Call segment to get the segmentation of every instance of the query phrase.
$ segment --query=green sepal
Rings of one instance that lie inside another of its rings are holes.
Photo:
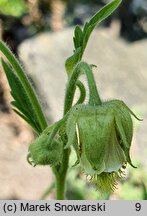
[[[119,100],[112,100],[110,101],[104,102],[103,105],[109,107],[109,109],[115,110],[115,113],[118,115],[115,115],[115,121],[118,133],[118,134],[123,142],[122,142],[124,146],[130,148],[132,140],[133,132],[133,124],[131,116],[129,111],[126,107],[125,103],[123,101]]]
[[[105,172],[106,172],[110,173],[108,172],[119,171],[117,170],[121,169],[122,165],[127,162],[127,160],[124,152],[120,145],[119,141],[117,137],[117,132],[115,126],[115,122],[113,121],[112,120],[111,125],[108,135],[109,133],[109,139],[106,144],[105,157],[104,162],[105,160]],[[108,122],[108,117],[107,120]]]
[[[96,114],[96,110],[95,110],[91,107],[89,107],[89,109],[85,116],[81,116],[78,120],[77,122],[79,130],[80,143],[82,155],[84,157],[88,160],[91,165],[91,168],[96,171],[94,172],[101,173],[105,168],[104,160],[105,148],[105,143],[104,143],[100,133],[99,132],[99,127],[100,129],[99,123],[96,118],[97,118]]]
[[[129,164],[134,168],[138,168],[135,166],[134,166],[131,160],[130,153],[130,148],[125,147],[123,146],[122,148],[125,153],[126,159]]]
[[[131,116],[132,114],[133,113],[133,116],[137,118],[139,120],[134,113],[130,110],[124,102],[119,100],[110,100],[112,101],[108,101],[104,103],[103,102],[103,106],[110,107],[108,108],[114,110],[116,114],[115,117],[115,121],[117,132],[118,139],[120,139],[120,145],[123,150],[125,154],[126,160],[132,167],[136,168],[132,163],[130,156],[130,150],[133,134],[133,124]]]

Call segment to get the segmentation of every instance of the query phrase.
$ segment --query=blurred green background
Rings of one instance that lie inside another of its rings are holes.
[[[146,85],[147,79],[146,71],[147,29],[147,0],[124,0],[117,11],[100,26],[91,41],[91,46],[85,58],[98,64],[98,70],[103,71],[96,76],[96,80],[100,85],[100,92],[105,99],[118,97],[126,100],[134,111],[139,116],[144,119],[143,123],[134,122],[135,126],[132,153],[134,164],[139,168],[135,169],[128,166],[125,179],[118,184],[118,188],[114,193],[108,194],[100,194],[93,186],[89,184],[79,167],[73,168],[75,154],[72,154],[67,183],[67,199],[104,199],[135,200],[147,200],[147,144],[146,137],[147,121]],[[52,122],[60,117],[62,110],[62,101],[65,87],[66,77],[59,70],[64,68],[64,61],[72,51],[72,37],[73,27],[78,24],[82,26],[99,8],[109,2],[109,0],[21,0],[0,0],[0,39],[4,40],[11,48],[21,61],[27,72],[40,98],[49,122]],[[42,168],[43,167],[32,168],[26,163],[27,147],[35,136],[29,127],[13,113],[10,106],[11,99],[9,93],[7,82],[0,67],[0,143],[1,147],[0,158],[0,199],[54,199],[54,179],[48,167]],[[46,86],[45,91],[40,85]],[[69,34],[71,38],[69,41]]]

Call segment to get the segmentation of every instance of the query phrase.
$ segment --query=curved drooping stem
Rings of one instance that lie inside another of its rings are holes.
[[[101,104],[101,100],[99,95],[97,89],[94,77],[92,71],[91,66],[84,62],[79,62],[75,68],[74,68],[73,72],[70,77],[68,82],[65,96],[64,107],[64,114],[66,114],[71,107],[72,105],[75,92],[76,88],[76,83],[78,79],[81,74],[85,74],[87,78],[89,90],[89,104],[96,105],[97,105]]]
[[[85,87],[82,82],[78,80],[76,84],[79,89],[80,93],[80,96],[76,103],[76,105],[84,102],[84,101],[86,97],[86,91]]]

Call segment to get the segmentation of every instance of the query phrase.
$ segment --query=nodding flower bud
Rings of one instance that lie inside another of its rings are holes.
[[[62,158],[63,144],[61,141],[57,140],[54,139],[52,143],[49,142],[49,135],[45,134],[41,134],[32,144],[31,143],[29,147],[28,162],[29,162],[33,165],[48,165],[53,166],[57,165],[61,162]]]
[[[131,161],[129,153],[132,139],[133,131],[133,125],[131,115],[132,115],[138,119],[130,109],[122,101],[116,100],[112,100],[96,106],[80,104],[73,107],[69,115],[66,126],[66,131],[68,138],[67,148],[71,145],[73,145],[77,155],[78,160],[76,164],[79,163],[84,171],[90,178],[101,192],[107,192],[115,189],[119,178],[123,177],[124,171],[126,167],[127,163],[134,167]]]

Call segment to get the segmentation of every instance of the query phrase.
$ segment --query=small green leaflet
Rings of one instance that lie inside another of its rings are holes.
[[[122,0],[113,0],[113,1],[109,3],[100,10],[92,17],[90,21],[85,24],[83,30],[78,26],[77,25],[74,32],[74,36],[73,38],[75,50],[74,49],[74,54],[67,59],[65,63],[65,66],[68,76],[71,74],[73,69],[78,62],[81,61],[85,49],[90,36],[95,27],[102,21],[105,19],[115,11],[115,10],[120,4]]]

